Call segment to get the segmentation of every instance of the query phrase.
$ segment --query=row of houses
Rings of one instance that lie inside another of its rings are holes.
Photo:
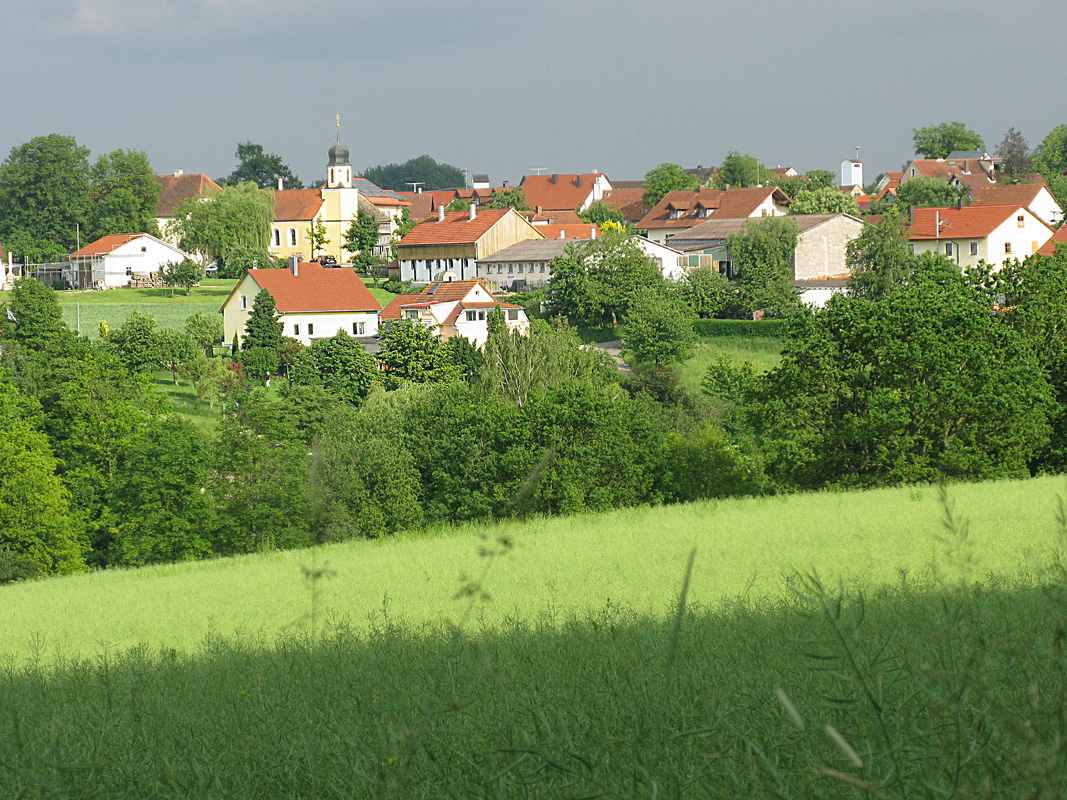
[[[444,340],[462,335],[480,348],[488,337],[488,313],[498,306],[502,309],[507,327],[526,332],[528,319],[523,308],[498,298],[487,284],[478,280],[460,280],[430,283],[418,293],[398,295],[384,309],[352,269],[327,269],[316,262],[300,262],[292,256],[287,269],[255,269],[247,271],[219,310],[223,317],[225,342],[241,344],[257,295],[265,288],[273,297],[283,328],[282,333],[307,345],[342,332],[353,337],[371,339],[394,320],[404,318],[430,327]]]

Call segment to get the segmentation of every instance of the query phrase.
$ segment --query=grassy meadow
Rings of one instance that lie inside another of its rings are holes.
[[[475,582],[490,598],[477,603],[478,618],[491,625],[512,617],[531,619],[554,608],[583,614],[613,603],[654,619],[668,615],[691,549],[697,552],[689,593],[693,602],[711,606],[725,598],[780,599],[788,574],[815,570],[826,581],[848,580],[872,587],[896,585],[905,573],[915,581],[966,567],[969,577],[1008,575],[1042,559],[1056,547],[1056,517],[1062,478],[952,486],[948,491],[957,515],[970,521],[965,543],[944,540],[944,510],[937,488],[903,488],[854,493],[824,493],[729,500],[673,507],[628,509],[602,514],[423,532],[371,541],[356,541],[314,549],[87,574],[0,587],[0,657],[16,661],[92,655],[104,647],[194,648],[210,633],[227,636],[240,632],[271,637],[304,625],[313,607],[305,569],[329,569],[316,586],[316,614],[364,631],[371,616],[388,607],[393,619],[415,626],[455,621],[467,606],[466,592]]]
[[[809,495],[630,511],[332,546],[316,550],[95,574],[0,587],[0,641],[5,645],[0,694],[0,792],[11,797],[299,798],[654,798],[1061,797],[1067,765],[1067,662],[1062,651],[1067,618],[1064,572],[1051,557],[1064,532],[1058,513],[1062,478],[950,487],[947,508],[934,488]]]

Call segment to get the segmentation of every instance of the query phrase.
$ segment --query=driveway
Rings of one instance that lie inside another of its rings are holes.
[[[625,362],[622,357],[622,344],[621,340],[612,340],[607,342],[595,343],[594,346],[608,354],[616,363],[620,372],[625,375],[633,376],[634,372]]]

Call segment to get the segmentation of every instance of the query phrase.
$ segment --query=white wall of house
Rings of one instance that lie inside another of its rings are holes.
[[[837,294],[841,294],[846,291],[846,287],[820,287],[806,288],[799,291],[799,298],[801,302],[810,307],[817,308],[823,308],[830,299],[832,297]]]
[[[129,285],[131,276],[143,276],[154,273],[158,274],[166,264],[180,262],[190,256],[175,247],[150,236],[141,236],[122,245],[105,255],[71,259],[72,265],[76,266],[84,262],[96,262],[95,266],[98,273],[103,275],[103,288],[121,288]]]
[[[452,258],[448,259],[403,259],[399,260],[400,280],[421,284],[443,279],[444,272],[452,272],[457,280],[472,280],[478,277],[478,266],[476,258]]]
[[[458,318],[453,326],[443,326],[442,331],[442,337],[446,340],[455,336],[462,335],[479,348],[483,348],[488,338],[487,319],[490,309],[472,309],[475,319],[471,320],[467,311],[461,310]],[[504,308],[505,322],[509,330],[518,330],[524,335],[528,332],[529,324],[524,309]]]
[[[1047,188],[1042,187],[1035,198],[1028,208],[1033,213],[1040,219],[1051,226],[1057,226],[1064,218],[1064,210],[1061,208]]]
[[[916,253],[935,252],[948,257],[962,268],[974,266],[983,260],[999,267],[1007,260],[1023,259],[1031,255],[1052,237],[1053,231],[1027,209],[1021,207],[986,238],[972,238],[929,240],[915,240],[910,243]]]
[[[244,335],[246,322],[252,310],[254,300],[260,289],[259,285],[246,273],[224,305],[222,311],[224,320],[224,343],[228,345],[233,342],[235,333],[242,339]]]
[[[282,314],[278,317],[283,324],[283,335],[296,339],[306,346],[316,340],[330,338],[340,331],[352,336],[364,337],[375,336],[378,330],[378,311],[362,311],[360,312],[325,312],[290,314]]]

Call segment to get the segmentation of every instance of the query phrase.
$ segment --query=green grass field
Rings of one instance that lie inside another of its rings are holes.
[[[781,339],[759,336],[730,336],[726,337],[705,337],[698,339],[691,356],[684,361],[670,366],[677,376],[681,386],[692,392],[699,393],[708,366],[723,356],[735,361],[751,361],[759,373],[767,371],[781,364],[781,350],[783,343]],[[635,363],[631,354],[624,350],[623,356],[636,372],[644,372],[651,364]]]
[[[735,501],[533,522],[202,563],[87,575],[0,587],[0,639],[7,653],[0,674],[0,795],[38,798],[595,798],[1055,798],[1067,787],[1067,683],[1062,632],[1067,626],[1064,570],[1043,571],[1063,533],[1057,519],[1062,478],[950,487],[955,522],[947,529],[937,488],[918,488]],[[681,593],[691,548],[697,548],[687,595]],[[818,572],[822,581],[799,578],[793,571]]]
[[[355,541],[311,551],[291,551],[125,571],[116,570],[0,587],[0,655],[21,660],[34,648],[47,657],[91,654],[104,645],[194,648],[210,632],[226,635],[239,631],[274,636],[302,623],[312,604],[302,569],[328,564],[332,576],[319,582],[319,613],[363,629],[372,613],[388,605],[394,618],[416,626],[455,620],[466,604],[453,598],[472,580],[482,583],[493,599],[478,605],[480,617],[491,623],[516,615],[529,620],[551,608],[585,613],[613,602],[654,618],[666,613],[677,589],[689,551],[698,548],[690,595],[696,603],[714,604],[725,597],[776,598],[782,594],[784,575],[815,569],[827,580],[858,580],[869,586],[894,585],[904,569],[917,579],[936,569],[952,570],[942,536],[943,510],[936,487],[849,493],[825,493],[724,501],[675,507],[630,509],[603,514],[414,534],[375,541]],[[1067,488],[1062,479],[1050,479],[953,486],[949,491],[959,513],[971,521],[966,551],[972,576],[1011,574],[1054,548],[1058,493]],[[482,547],[493,548],[502,536],[515,546],[496,558],[478,557]]]

